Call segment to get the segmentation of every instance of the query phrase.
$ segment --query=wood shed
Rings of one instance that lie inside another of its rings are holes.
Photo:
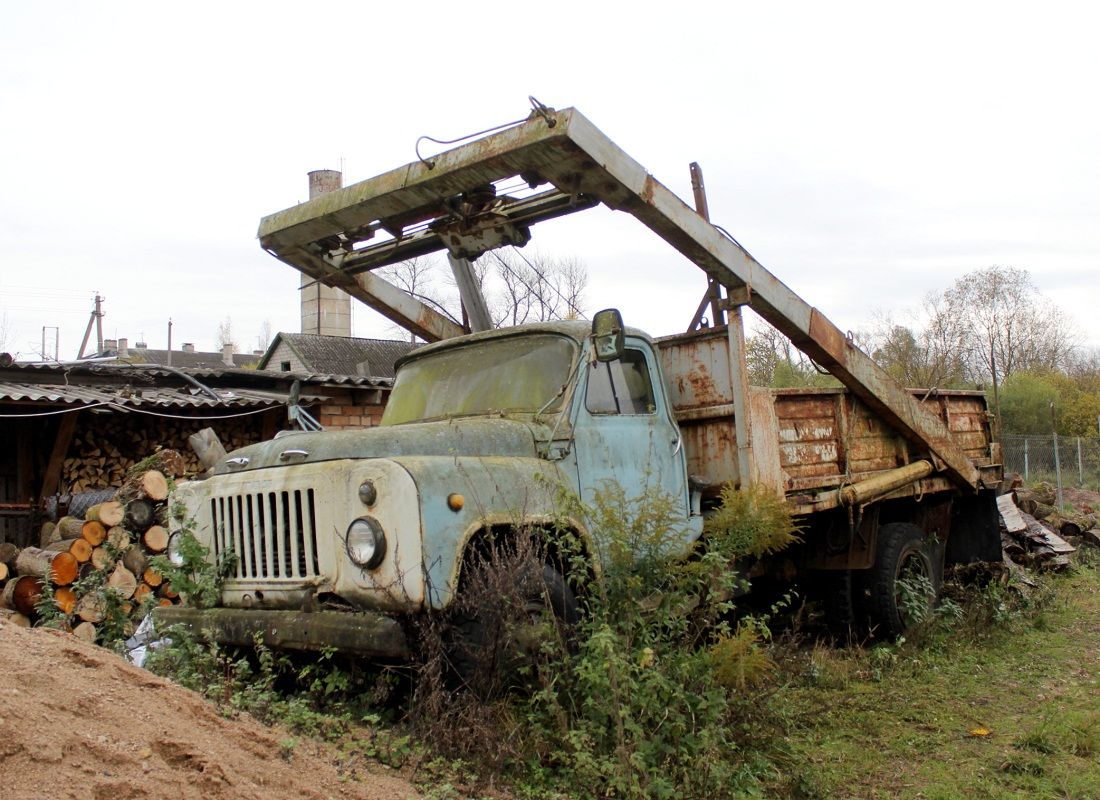
[[[203,469],[188,444],[189,436],[211,427],[228,450],[274,437],[279,430],[290,427],[287,412],[296,382],[298,403],[326,428],[368,427],[377,424],[392,386],[392,379],[349,375],[324,375],[236,368],[214,369],[181,369],[153,364],[92,363],[69,364],[13,364],[0,368],[0,541],[22,546],[32,540],[42,520],[54,517],[84,496],[120,486],[127,468],[162,447],[177,450],[188,459],[188,469],[197,472]]]

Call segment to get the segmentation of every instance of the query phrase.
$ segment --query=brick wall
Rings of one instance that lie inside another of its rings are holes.
[[[389,392],[366,392],[350,390],[335,392],[333,396],[322,405],[310,410],[325,430],[344,430],[378,426]]]

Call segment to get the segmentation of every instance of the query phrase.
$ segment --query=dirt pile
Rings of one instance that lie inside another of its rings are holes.
[[[196,694],[134,666],[114,654],[61,632],[0,623],[0,755],[5,799],[22,800],[47,797],[80,800],[143,800],[150,797],[192,798],[206,800],[268,800],[348,798],[391,800],[420,797],[412,785],[393,776],[379,776],[358,782],[342,778],[331,756],[320,746],[300,738],[290,745],[291,734],[265,727],[251,718],[225,719]]]

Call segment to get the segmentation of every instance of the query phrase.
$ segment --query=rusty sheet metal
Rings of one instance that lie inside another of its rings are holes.
[[[730,371],[729,344],[724,329],[713,329],[698,333],[659,338],[656,342],[661,352],[669,384],[668,388],[674,411],[679,412],[732,405],[734,401],[732,379]]]

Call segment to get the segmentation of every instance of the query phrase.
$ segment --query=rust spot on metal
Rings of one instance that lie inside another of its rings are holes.
[[[695,360],[692,369],[682,376],[690,385],[697,405],[701,406],[729,402],[723,396],[709,372],[705,364]]]

